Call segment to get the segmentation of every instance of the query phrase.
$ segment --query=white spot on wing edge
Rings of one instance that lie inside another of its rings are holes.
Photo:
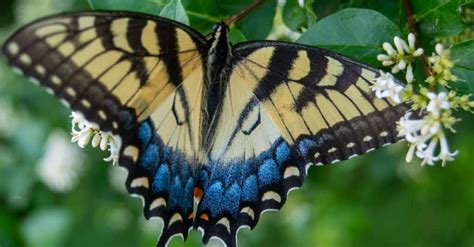
[[[132,158],[133,162],[136,162],[138,158],[139,151],[138,147],[137,147],[133,145],[128,145],[124,150],[123,154],[131,158]]]
[[[294,166],[290,166],[292,167],[287,167],[285,170],[284,175],[284,179],[294,176],[300,176],[300,172],[298,168]]]
[[[370,136],[365,136],[363,139],[364,142],[367,142],[372,140],[372,137]]]
[[[163,198],[162,197],[155,199],[151,204],[149,210],[152,211],[157,208],[160,207],[164,206],[165,208],[167,205],[166,200]]]
[[[352,155],[347,158],[350,159],[351,159],[358,156],[358,154],[352,154]]]
[[[141,178],[136,178],[131,182],[130,187],[133,188],[142,187],[149,188],[149,181],[147,177],[139,177]]]
[[[17,55],[20,49],[19,45],[15,42],[10,42],[7,46],[7,51],[12,55]]]
[[[26,65],[30,65],[32,61],[30,56],[28,54],[24,53],[19,56],[19,61],[24,64]]]
[[[91,103],[86,99],[82,99],[81,102],[81,103],[84,107],[89,108],[91,107]]]
[[[50,78],[51,82],[56,85],[61,85],[62,81],[57,75],[52,75]]]
[[[45,88],[45,90],[48,94],[53,95],[55,94],[54,90],[50,88]]]
[[[248,215],[253,221],[255,217],[255,216],[254,212],[252,208],[247,206],[248,207],[244,207],[240,212],[240,213],[244,213]]]
[[[230,234],[231,231],[230,226],[230,221],[225,217],[221,218],[216,224],[216,225],[220,225],[219,224],[224,226]]]
[[[28,78],[33,84],[38,85],[40,84],[39,80],[37,80],[37,79],[33,77],[30,77]]]
[[[20,68],[13,66],[12,65],[12,70],[16,73],[20,75],[23,75],[24,73]]]
[[[281,196],[277,193],[273,191],[269,191],[265,192],[262,198],[262,202],[264,201],[271,200],[275,201],[279,203],[281,203]]]
[[[305,173],[308,174],[309,168],[313,165],[315,164],[313,163],[309,162],[311,163],[307,163],[305,166]]]
[[[38,74],[43,75],[47,72],[46,71],[45,69],[41,64],[40,66],[39,64],[35,66],[35,70]]]
[[[332,164],[336,163],[340,161],[339,159],[334,159],[336,160],[331,161],[331,165]]]
[[[183,221],[183,216],[182,218],[181,214],[177,213],[175,213],[170,219],[168,226],[169,227],[174,223],[179,221]]]
[[[67,101],[63,99],[60,99],[60,101],[64,106],[69,107],[70,107],[70,103]]]
[[[66,87],[65,89],[66,93],[73,97],[77,97],[75,96],[77,95],[75,89],[71,87]]]

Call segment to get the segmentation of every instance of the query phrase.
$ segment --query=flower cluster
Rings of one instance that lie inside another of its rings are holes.
[[[104,159],[106,161],[113,161],[113,165],[117,163],[119,157],[119,153],[121,145],[121,139],[116,137],[109,132],[102,132],[96,124],[91,123],[87,121],[81,113],[72,112],[71,116],[72,120],[72,142],[77,142],[80,147],[83,148],[89,143],[92,137],[92,141],[91,143],[93,147],[100,147],[100,149],[104,151],[108,149],[110,152],[110,156]]]
[[[450,52],[440,44],[435,45],[435,52],[426,61],[429,67],[428,78],[414,86],[412,82],[414,81],[412,64],[415,58],[423,55],[423,49],[415,47],[415,37],[411,32],[408,36],[408,43],[398,37],[394,38],[395,49],[387,42],[382,45],[388,55],[382,54],[377,57],[384,66],[392,66],[392,73],[397,73],[406,68],[406,80],[409,84],[404,88],[398,83],[390,73],[380,72],[380,76],[375,79],[372,88],[378,98],[389,98],[395,102],[408,101],[412,102],[412,110],[416,110],[419,114],[408,113],[399,120],[398,126],[399,136],[403,137],[411,144],[406,157],[406,162],[411,162],[415,155],[422,160],[422,164],[434,165],[438,160],[444,165],[446,161],[452,161],[458,152],[450,151],[446,135],[447,131],[455,132],[453,126],[458,120],[453,115],[453,111],[461,109],[470,111],[474,106],[474,102],[469,100],[470,95],[460,95],[454,90],[450,90],[450,86],[460,80],[450,72],[455,63],[450,59]]]
[[[410,112],[400,119],[398,127],[399,132],[399,136],[404,136],[406,140],[410,143],[410,147],[406,157],[406,162],[411,162],[415,152],[417,157],[423,159],[422,164],[434,165],[435,161],[441,160],[443,167],[446,161],[451,161],[458,151],[450,152],[447,142],[446,136],[442,127],[443,122],[440,118],[435,118],[435,113],[440,111],[445,107],[449,108],[449,104],[445,99],[445,93],[443,92],[438,95],[433,94],[433,98],[430,102],[430,105],[433,105],[432,111],[428,110],[429,114],[425,117],[421,119],[418,118],[410,119],[412,113]],[[435,150],[437,147],[439,141],[440,147],[440,151],[438,155],[435,155]]]
[[[454,82],[459,81],[457,77],[451,73],[451,68],[455,65],[450,59],[450,51],[445,49],[441,44],[437,44],[435,47],[436,54],[433,53],[428,59],[431,69],[431,75],[425,80],[430,84],[434,84],[438,83],[442,86],[447,87],[449,82]]]
[[[395,74],[406,69],[406,81],[409,83],[413,82],[414,78],[413,72],[413,68],[412,64],[415,60],[415,58],[421,56],[424,52],[422,48],[415,48],[415,36],[412,32],[408,36],[408,43],[404,40],[397,36],[394,39],[395,50],[390,43],[386,42],[382,45],[387,54],[381,54],[377,56],[377,59],[382,62],[383,66],[392,66],[391,74]]]
[[[376,96],[379,98],[390,98],[395,102],[400,104],[401,100],[400,96],[402,92],[403,88],[401,85],[396,82],[395,81],[394,76],[389,73],[385,73],[382,71],[380,71],[380,77],[375,78],[374,83],[372,87],[372,91],[375,91]]]

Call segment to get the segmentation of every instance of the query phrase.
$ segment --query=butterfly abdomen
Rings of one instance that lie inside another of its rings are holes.
[[[232,55],[232,47],[229,40],[228,33],[229,29],[224,22],[216,25],[211,41],[206,60],[207,61],[206,80],[206,93],[207,101],[205,109],[209,121],[211,121],[218,112],[218,106],[226,88],[226,69],[230,66],[229,62]]]

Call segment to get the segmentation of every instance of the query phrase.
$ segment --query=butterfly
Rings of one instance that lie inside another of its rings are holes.
[[[285,202],[289,191],[302,185],[311,165],[330,164],[356,156],[397,141],[396,122],[409,109],[409,105],[375,97],[371,90],[374,79],[381,74],[375,69],[334,52],[300,44],[275,41],[255,41],[233,44],[229,41],[229,27],[224,23],[217,23],[211,36],[206,37],[189,27],[169,19],[129,12],[82,12],[50,16],[27,25],[16,32],[4,43],[3,52],[10,64],[105,132],[112,133],[121,143],[119,165],[129,170],[126,186],[130,194],[140,196],[144,202],[144,214],[147,219],[158,218],[163,221],[163,229],[157,245],[164,246],[176,235],[186,239],[190,228],[202,231],[202,239],[205,244],[212,238],[220,239],[227,246],[237,246],[237,232],[243,227],[254,228],[263,212],[280,209]]]

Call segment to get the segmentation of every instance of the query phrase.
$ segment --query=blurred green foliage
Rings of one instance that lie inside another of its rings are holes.
[[[473,118],[471,114],[464,114],[460,123],[456,124],[457,134],[450,136],[451,148],[460,150],[457,159],[446,167],[420,167],[416,164],[404,164],[405,143],[400,143],[336,165],[312,168],[302,189],[292,192],[284,208],[278,213],[269,213],[263,216],[254,231],[242,230],[239,237],[240,246],[472,246],[474,242],[474,181]],[[0,63],[0,246],[153,246],[160,231],[159,222],[144,222],[140,200],[129,198],[123,190],[123,177],[116,175],[119,167],[112,167],[101,160],[105,154],[89,149],[83,150],[83,167],[74,189],[65,193],[54,192],[39,179],[38,162],[43,156],[49,134],[58,129],[66,134],[69,130],[69,111],[41,89],[32,85],[24,78],[12,72],[1,58]],[[283,6],[277,7],[277,1],[269,0],[253,13],[233,26],[231,34],[234,41],[264,39],[271,33],[280,39],[291,40],[290,36],[280,33],[284,22],[290,29],[286,33],[305,31],[298,42],[321,46],[376,65],[375,55],[381,52],[381,44],[397,35],[409,33],[401,0],[386,1],[378,0],[320,0],[308,1],[302,6],[290,0]],[[17,28],[40,17],[59,12],[98,9],[139,11],[174,18],[204,33],[210,32],[212,24],[245,8],[252,0],[238,1],[220,0],[221,13],[217,7],[215,1],[201,0],[1,0],[0,5],[0,42]],[[473,1],[445,0],[428,1],[412,0],[413,8],[426,54],[430,54],[435,38],[442,40],[473,29],[459,17],[459,7]],[[472,94],[474,87],[473,40],[462,40],[459,44],[452,43],[454,60],[458,62],[455,73],[464,79],[464,89]],[[193,231],[185,245],[180,239],[173,239],[171,246],[200,246],[200,235]]]

